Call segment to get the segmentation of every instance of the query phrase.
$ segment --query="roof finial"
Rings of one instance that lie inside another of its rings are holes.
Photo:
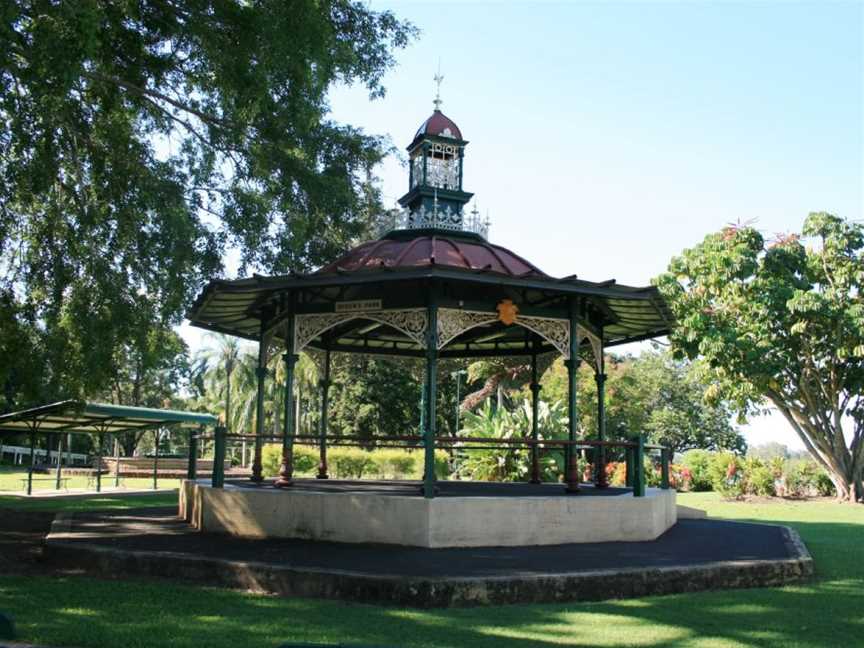
[[[440,111],[440,107],[443,102],[440,97],[440,87],[444,77],[441,73],[440,66],[440,57],[439,59],[438,68],[438,72],[433,78],[437,85],[436,96],[433,102],[436,111]]]

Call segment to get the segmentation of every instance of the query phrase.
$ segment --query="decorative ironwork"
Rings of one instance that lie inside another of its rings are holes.
[[[530,316],[520,316],[516,323],[536,333],[542,337],[555,347],[565,359],[569,359],[570,355],[569,350],[570,337],[569,326],[569,321],[564,319]]]
[[[310,314],[298,315],[296,319],[295,332],[295,353],[304,349],[307,345],[321,334],[342,323],[355,319],[367,319],[387,325],[401,332],[421,346],[425,346],[425,335],[427,324],[425,309],[407,309],[405,310],[386,310],[362,312]]]
[[[443,308],[438,311],[438,349],[442,349],[450,342],[463,333],[473,328],[487,324],[493,324],[500,320],[497,312],[485,312]],[[569,321],[565,319],[529,316],[520,315],[514,323],[534,332],[550,343],[565,359],[569,358]]]
[[[464,332],[481,325],[495,323],[497,319],[497,314],[489,312],[468,311],[459,309],[439,308],[437,326],[438,334],[438,350],[442,349],[451,341]]]
[[[392,230],[411,229],[439,229],[451,231],[465,231],[477,234],[487,240],[490,224],[488,217],[483,221],[476,209],[468,216],[464,218],[461,213],[453,211],[448,205],[442,208],[429,210],[423,207],[413,211],[405,209],[396,209],[390,210],[379,217],[378,223],[379,235],[383,235]]]

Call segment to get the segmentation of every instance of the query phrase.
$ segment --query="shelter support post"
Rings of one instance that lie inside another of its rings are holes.
[[[153,473],[153,489],[156,490],[158,489],[158,459],[159,453],[160,431],[158,427],[154,431],[154,450]]]
[[[265,423],[264,401],[265,397],[265,383],[267,371],[266,366],[266,357],[267,343],[265,337],[265,329],[264,324],[262,320],[261,333],[259,340],[258,362],[256,370],[257,382],[254,456],[252,468],[251,481],[258,482],[263,481],[262,466],[262,454]]]
[[[222,488],[224,485],[224,466],[226,447],[226,428],[222,426],[216,425],[214,432],[214,452],[213,467],[211,479],[211,486],[214,488]]]
[[[321,479],[329,479],[327,459],[327,443],[328,421],[329,397],[329,389],[331,385],[330,375],[331,369],[331,352],[329,348],[325,350],[324,373],[323,377],[319,382],[321,394],[321,399],[319,453],[319,466],[316,478]]]
[[[293,446],[295,433],[294,400],[294,370],[298,358],[294,351],[294,336],[295,320],[293,310],[288,316],[286,323],[286,353],[282,356],[285,365],[284,408],[284,431],[282,453],[282,463],[278,478],[274,484],[278,487],[285,487],[293,484]]]
[[[29,438],[30,444],[30,463],[28,471],[27,486],[27,494],[28,496],[32,494],[32,487],[33,475],[35,468],[35,456],[36,432],[34,427],[31,427]]]
[[[531,372],[532,380],[530,386],[532,399],[531,403],[532,409],[532,421],[531,436],[533,443],[531,447],[531,472],[530,483],[535,484],[541,484],[539,465],[539,449],[538,445],[539,435],[539,393],[541,389],[538,379],[537,355],[535,350],[531,357]]]
[[[644,435],[640,434],[637,438],[637,446],[634,453],[634,480],[633,487],[634,497],[645,497],[645,476],[644,472],[645,440]]]
[[[188,480],[193,481],[197,479],[197,464],[198,442],[198,434],[203,432],[203,427],[197,430],[189,428],[188,437],[188,455],[187,478]]]
[[[661,451],[661,488],[667,491],[670,487],[670,478],[669,474],[670,466],[670,457],[671,453],[669,449],[663,448]]]
[[[579,344],[577,324],[578,316],[578,303],[575,298],[570,300],[569,325],[569,357],[567,361],[568,379],[568,440],[573,444],[577,440],[578,420],[577,402],[579,357]],[[573,446],[568,444],[565,453],[565,480],[567,484],[567,491],[571,493],[578,493],[579,487],[578,454]]]
[[[435,445],[436,423],[437,377],[438,352],[437,347],[438,338],[437,329],[437,322],[438,308],[434,293],[430,293],[427,310],[425,389],[426,395],[424,413],[424,454],[423,497],[428,498],[435,498]]]
[[[118,436],[114,433],[114,470],[115,468],[114,482],[115,488],[119,488],[120,482],[120,444]]]
[[[97,435],[97,448],[96,471],[96,493],[101,492],[101,478],[103,458],[104,432],[100,431]]]
[[[55,478],[55,490],[59,490],[62,482],[62,470],[63,448],[63,434],[56,434],[57,440],[57,464]]]

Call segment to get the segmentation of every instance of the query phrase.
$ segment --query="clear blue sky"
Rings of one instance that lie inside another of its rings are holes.
[[[371,103],[362,88],[341,88],[332,93],[333,118],[391,138],[401,150],[431,111],[436,68],[441,61],[443,111],[458,124],[467,140],[464,188],[475,193],[481,211],[492,216],[491,240],[519,252],[548,273],[643,285],[664,269],[671,257],[729,222],[753,220],[766,233],[796,231],[809,211],[826,210],[850,219],[864,219],[864,5],[860,2],[782,3],[453,3],[371,2],[373,9],[390,9],[423,30],[419,40],[397,55],[399,66],[386,76],[387,97]],[[746,431],[751,443],[778,440],[801,447],[777,416],[754,421]],[[381,170],[383,192],[391,203],[407,190],[407,170],[393,157]]]

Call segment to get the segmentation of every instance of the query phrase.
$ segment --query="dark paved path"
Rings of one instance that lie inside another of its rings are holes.
[[[340,570],[386,576],[446,577],[505,576],[680,565],[696,565],[720,561],[744,561],[786,559],[792,556],[782,527],[767,525],[711,520],[683,520],[654,542],[576,544],[533,547],[504,547],[431,549],[385,545],[362,545],[283,539],[249,540],[223,535],[199,533],[175,516],[175,510],[162,508],[110,513],[76,513],[72,528],[74,535],[63,542],[93,544],[125,550],[175,552],[203,557],[262,562],[300,569]]]

